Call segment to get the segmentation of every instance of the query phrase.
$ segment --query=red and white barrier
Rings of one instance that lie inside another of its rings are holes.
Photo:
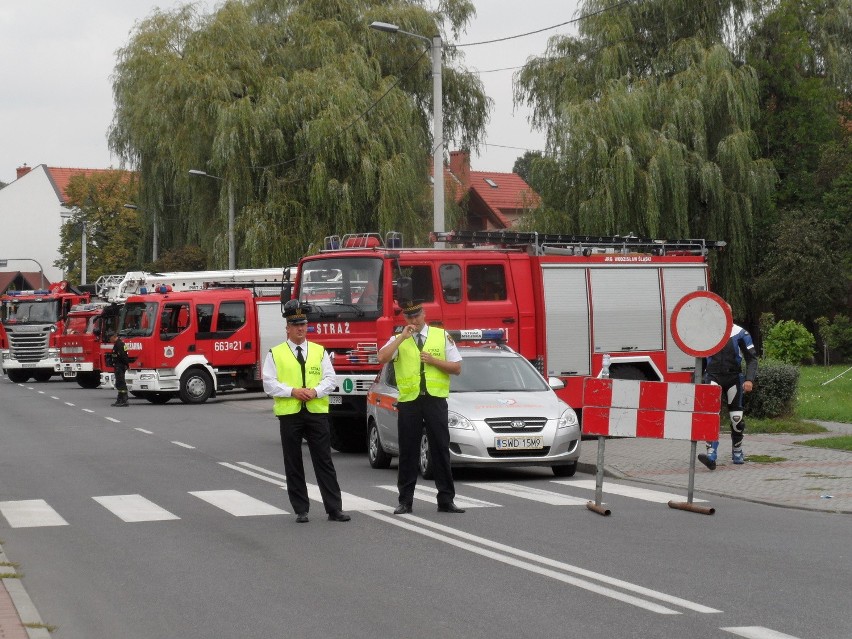
[[[672,383],[614,379],[587,378],[584,385],[582,421],[582,432],[587,435],[672,439],[696,441],[701,440],[713,441],[718,439],[720,421],[721,395],[719,386],[707,384]]]

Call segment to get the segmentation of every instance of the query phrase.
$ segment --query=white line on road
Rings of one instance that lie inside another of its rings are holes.
[[[464,485],[509,495],[552,505],[586,505],[589,500],[585,499],[563,495],[559,493],[511,483],[465,483]]]
[[[195,449],[195,447],[191,445],[178,441],[172,441],[170,442],[174,444],[188,449]]]
[[[110,417],[105,417],[105,419],[114,423],[121,423],[120,420]]]
[[[175,520],[180,518],[138,494],[127,495],[97,496],[92,498],[125,522],[134,522]]]
[[[763,627],[725,627],[720,629],[747,639],[797,639],[796,637]]]
[[[82,411],[85,412],[89,413],[93,413],[96,411],[89,409],[83,408]]]
[[[606,481],[603,485],[603,493],[624,496],[657,503],[667,503],[672,500],[682,500],[685,496],[648,489],[618,484]],[[596,490],[596,480],[551,480],[553,483],[590,490]],[[706,502],[706,500],[694,499],[693,502]]]
[[[221,465],[232,469],[247,475],[249,475],[279,486],[283,488],[286,487],[286,482],[275,479],[250,470],[227,462],[217,462]]]
[[[62,518],[45,500],[33,500],[7,501],[0,502],[0,511],[6,519],[10,527],[15,528],[69,525],[67,521]]]
[[[235,490],[215,490],[211,491],[190,491],[189,493],[237,517],[288,514],[288,511],[282,509]]]
[[[458,506],[463,508],[503,507],[499,504],[463,496],[457,494],[453,502]],[[426,486],[416,486],[414,495],[415,499],[436,503],[437,489]],[[398,487],[394,485],[380,485],[376,487],[393,492],[398,492]]]
[[[68,406],[73,407],[76,405],[70,402],[63,402]]]
[[[491,541],[480,538],[475,538],[489,547],[476,546],[470,543],[445,536],[417,525],[422,524],[428,525],[432,523],[412,515],[394,516],[376,512],[366,512],[367,515],[399,527],[407,529],[420,534],[488,558],[578,587],[655,613],[667,615],[676,615],[681,613],[661,605],[581,579],[496,552],[490,548],[496,547]],[[453,535],[459,532],[451,529]]]
[[[147,430],[142,428],[136,427],[135,430],[147,434],[153,434],[152,431]]]
[[[55,396],[50,396],[50,398],[56,400],[60,400],[60,398]]]

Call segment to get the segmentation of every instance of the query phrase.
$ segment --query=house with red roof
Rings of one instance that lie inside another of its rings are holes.
[[[444,178],[445,190],[466,213],[465,230],[494,230],[513,228],[525,213],[537,208],[541,203],[541,197],[516,173],[473,171],[470,167],[470,155],[468,151],[451,151],[449,165],[444,167]]]
[[[107,171],[107,169],[94,169],[49,167],[43,164],[31,168],[25,164],[17,169],[16,180],[0,190],[0,261],[6,260],[7,264],[0,267],[0,271],[11,271],[16,273],[20,270],[42,272],[49,283],[63,279],[63,272],[52,264],[59,258],[60,234],[61,225],[74,213],[66,204],[68,200],[66,190],[72,176],[80,174],[88,175]]]

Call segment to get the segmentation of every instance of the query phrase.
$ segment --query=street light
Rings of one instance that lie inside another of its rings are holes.
[[[38,266],[40,271],[41,289],[45,289],[45,282],[43,268],[40,263],[36,260],[32,258],[2,258],[0,261],[0,267],[6,267],[8,261],[31,261],[35,262]]]
[[[428,43],[431,49],[432,59],[433,95],[433,220],[434,231],[444,232],[444,181],[443,160],[444,150],[442,100],[442,41],[440,35],[436,35],[431,38],[402,30],[396,25],[378,21],[370,24],[370,28],[389,33],[399,33],[420,39]],[[435,247],[443,246],[443,242],[436,242]]]
[[[158,224],[155,214],[153,217],[153,236],[152,257],[152,261],[156,261],[158,257]],[[122,206],[128,209],[147,212],[134,204],[127,203]]]
[[[227,181],[228,195],[228,204],[229,208],[228,215],[228,262],[230,270],[235,270],[235,256],[234,227],[235,211],[233,189],[231,183]],[[225,181],[221,177],[213,175],[201,170],[194,169],[190,169],[188,174],[207,177],[221,181]]]

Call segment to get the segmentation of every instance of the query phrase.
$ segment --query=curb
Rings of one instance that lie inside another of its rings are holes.
[[[0,581],[0,585],[6,589],[16,610],[21,623],[38,624],[44,624],[39,613],[23,585],[21,579],[15,578],[5,578]],[[52,639],[49,631],[45,628],[34,628],[23,626],[29,639]],[[0,563],[9,561],[1,547],[0,548]],[[0,627],[0,636],[3,636],[3,629]]]

